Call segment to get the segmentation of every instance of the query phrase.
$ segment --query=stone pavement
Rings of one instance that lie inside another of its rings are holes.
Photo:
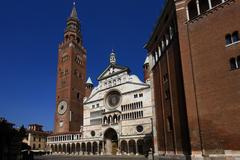
[[[46,155],[48,156],[44,156],[34,157],[34,160],[146,160],[148,159],[143,156],[77,156],[61,155]]]

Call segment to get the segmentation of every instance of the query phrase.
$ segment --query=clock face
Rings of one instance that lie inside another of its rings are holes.
[[[67,102],[65,101],[61,101],[58,105],[58,113],[60,114],[64,114],[66,112],[68,105],[67,107]]]

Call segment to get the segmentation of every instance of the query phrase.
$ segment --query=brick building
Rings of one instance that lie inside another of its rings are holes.
[[[155,103],[155,110],[154,110],[156,130],[154,134],[155,150],[155,155],[161,157],[185,157],[188,155],[194,159],[204,159],[216,157],[220,158],[232,157],[234,160],[240,153],[240,145],[239,141],[240,137],[240,118],[239,114],[240,108],[239,92],[240,86],[238,82],[240,75],[239,69],[240,63],[240,52],[239,37],[240,23],[238,19],[240,15],[240,2],[237,0],[171,0],[165,1],[164,8],[157,25],[149,41],[145,46],[148,51],[151,72],[150,76],[153,80],[153,100]]]

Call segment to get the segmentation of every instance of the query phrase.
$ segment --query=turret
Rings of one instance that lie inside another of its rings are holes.
[[[91,93],[93,88],[93,84],[91,78],[89,77],[86,83],[85,93],[85,97],[89,97]]]

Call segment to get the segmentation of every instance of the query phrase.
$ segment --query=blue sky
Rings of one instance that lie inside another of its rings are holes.
[[[54,122],[56,77],[58,44],[63,40],[63,34],[67,18],[70,14],[72,7],[73,1],[69,0],[36,0],[32,1],[28,0],[2,0],[0,7],[0,56],[1,54],[0,65],[1,70],[0,79],[0,117],[4,117],[18,126],[22,124],[26,126],[30,123],[39,123],[43,125],[45,130],[52,130]],[[161,11],[162,5],[162,0],[81,0],[76,3],[78,13],[81,23],[84,47],[87,49],[87,73],[97,85],[96,79],[109,63],[109,55],[112,49],[116,50],[117,63],[131,68],[132,73],[137,75],[143,80],[142,66],[146,56],[146,51],[143,47],[148,40],[153,30]]]

